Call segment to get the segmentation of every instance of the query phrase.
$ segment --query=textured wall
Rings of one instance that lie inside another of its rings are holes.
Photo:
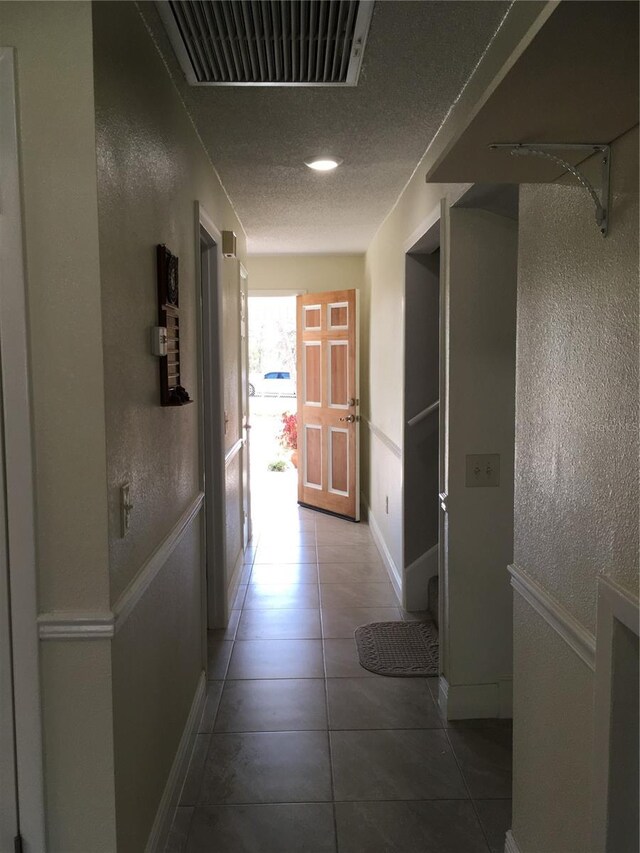
[[[637,179],[632,135],[613,148],[613,200],[610,234],[603,240],[596,230],[592,203],[581,188],[573,186],[528,186],[522,191],[518,299],[518,375],[516,503],[517,507],[515,560],[592,632],[595,628],[596,576],[601,572],[638,593],[638,442],[638,304]]]
[[[521,189],[519,253],[516,436],[515,561],[588,630],[595,631],[597,576],[603,573],[638,595],[638,217],[637,128],[613,145],[611,230],[603,240],[595,227],[593,207],[585,191],[574,186],[526,186]],[[591,849],[589,839],[591,743],[593,689],[592,674],[540,618],[518,600],[514,624],[516,652],[514,690],[515,747],[514,834],[523,853],[582,853]]]
[[[222,207],[210,188],[215,178],[170,80],[133,3],[95,3],[95,39],[96,135],[97,150],[107,439],[110,556],[112,597],[115,601],[199,490],[198,427],[201,399],[197,385],[194,200],[200,198],[215,219]],[[157,323],[156,246],[163,242],[180,259],[181,379],[197,403],[181,408],[159,407],[158,363],[149,350],[149,328]],[[129,481],[133,506],[129,535],[120,537],[120,485]]]
[[[198,430],[203,405],[197,370],[197,238],[193,203],[198,200],[219,229],[237,233],[239,255],[244,255],[245,237],[135,4],[126,2],[94,3],[94,37],[98,187],[104,352],[111,587],[112,601],[117,599],[168,534],[201,488]],[[200,640],[204,629],[200,607],[202,552],[197,522],[138,604],[114,642],[113,659],[117,821],[119,849],[136,853],[144,847],[193,698],[203,663]],[[159,404],[158,361],[149,353],[149,328],[157,323],[156,246],[163,242],[180,258],[181,358],[182,381],[196,402],[183,408],[162,408]],[[225,407],[230,417],[227,447],[236,440],[238,428],[238,351],[237,261],[225,261],[221,267],[224,304]],[[129,533],[121,539],[119,515],[121,483],[130,482],[133,508]],[[227,512],[240,518],[240,493],[236,487],[228,497]]]

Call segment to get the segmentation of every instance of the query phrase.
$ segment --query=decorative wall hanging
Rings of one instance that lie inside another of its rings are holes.
[[[158,319],[159,327],[164,330],[164,339],[161,351],[167,352],[159,356],[161,401],[161,406],[181,406],[193,401],[181,383],[180,336],[179,282],[178,269],[178,257],[173,255],[164,244],[157,246]]]

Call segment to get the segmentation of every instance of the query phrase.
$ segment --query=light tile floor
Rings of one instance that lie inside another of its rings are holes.
[[[511,729],[503,721],[473,721],[446,724],[436,706],[437,679],[379,677],[359,667],[353,632],[360,624],[404,618],[365,523],[354,524],[293,506],[264,516],[262,531],[255,533],[228,629],[209,633],[208,697],[187,778],[166,849],[168,853],[444,853],[501,853],[511,817]]]

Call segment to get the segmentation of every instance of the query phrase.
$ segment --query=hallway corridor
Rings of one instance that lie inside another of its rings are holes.
[[[434,700],[438,679],[376,677],[359,666],[352,631],[363,623],[404,618],[366,523],[357,525],[273,500],[256,508],[255,548],[250,549],[228,629],[209,633],[208,696],[192,760],[167,847],[167,853],[376,853],[501,853],[510,820],[511,774],[511,731],[507,721],[477,721],[445,725]]]

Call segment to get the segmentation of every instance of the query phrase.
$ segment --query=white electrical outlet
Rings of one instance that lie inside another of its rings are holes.
[[[131,503],[130,488],[130,483],[126,483],[121,486],[120,492],[121,514],[121,534],[123,538],[126,535],[130,527],[131,519],[131,513],[133,509],[133,504]]]

